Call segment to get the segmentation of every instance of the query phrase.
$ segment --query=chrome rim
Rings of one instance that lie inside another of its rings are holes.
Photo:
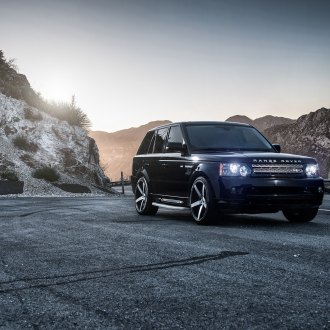
[[[190,203],[191,211],[193,216],[196,221],[201,221],[204,217],[206,213],[208,208],[207,201],[207,193],[206,189],[207,189],[203,181],[199,180],[195,181],[192,187],[191,192]]]
[[[145,178],[144,179],[143,177],[138,180],[135,195],[135,201],[136,209],[140,212],[141,212],[145,209],[147,201],[148,189],[147,184]]]

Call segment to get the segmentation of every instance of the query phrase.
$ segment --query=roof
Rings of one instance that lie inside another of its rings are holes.
[[[162,125],[156,127],[149,130],[149,131],[153,131],[161,128],[165,128],[170,126],[179,125],[211,125],[218,124],[231,126],[235,126],[252,127],[251,125],[243,123],[236,122],[218,121],[184,121],[180,122],[175,122]]]

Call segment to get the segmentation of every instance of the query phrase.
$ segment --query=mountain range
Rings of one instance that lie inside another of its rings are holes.
[[[253,120],[246,116],[236,115],[231,117],[230,117],[225,121],[244,123],[249,124],[255,127],[260,131],[262,132],[270,128],[275,126],[287,124],[291,124],[295,122],[295,120],[283,117],[280,117],[269,115],[264,116]]]
[[[246,116],[237,115],[228,118],[227,121],[245,123],[255,126],[260,131],[273,143],[277,143],[281,144],[283,152],[305,155],[316,158],[320,165],[320,169],[321,175],[325,178],[330,177],[330,109],[322,108],[318,110],[302,116],[295,120],[288,118],[269,115],[262,117],[253,120]],[[132,160],[143,138],[147,131],[157,126],[171,122],[167,120],[161,121],[154,121],[139,127],[135,127],[111,133],[100,131],[91,131],[89,135],[94,138],[99,148],[101,163],[106,174],[113,180],[119,180],[121,170],[127,178],[131,175],[131,168]]]

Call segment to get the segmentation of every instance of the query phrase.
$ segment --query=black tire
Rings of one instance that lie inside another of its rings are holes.
[[[316,216],[318,212],[318,208],[307,208],[309,209],[291,210],[284,210],[282,211],[287,220],[291,222],[300,223],[312,221]]]
[[[215,217],[215,213],[213,197],[213,193],[210,185],[208,181],[203,177],[197,177],[193,183],[190,190],[190,206],[191,214],[196,223],[200,225],[204,225],[209,224],[213,221]]]
[[[136,185],[135,194],[135,207],[137,212],[141,215],[154,215],[158,212],[158,207],[152,205],[152,200],[150,196],[148,183],[145,177],[141,176],[138,180]]]

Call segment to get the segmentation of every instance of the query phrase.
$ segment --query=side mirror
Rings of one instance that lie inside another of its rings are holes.
[[[281,148],[280,144],[272,144],[273,148],[277,151],[276,152],[280,153],[281,152]]]

